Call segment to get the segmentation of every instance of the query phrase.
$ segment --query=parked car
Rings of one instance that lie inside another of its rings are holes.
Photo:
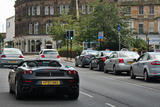
[[[38,60],[60,60],[60,56],[57,51],[56,49],[44,49],[40,51],[38,56]]]
[[[114,52],[110,55],[109,59],[105,61],[104,72],[106,73],[110,71],[114,71],[112,72],[116,75],[121,73],[122,72],[127,72],[128,76],[130,73],[130,68],[131,64],[135,62],[135,61],[139,56],[137,52],[127,51],[116,51]]]
[[[10,71],[8,77],[9,85],[10,89],[10,93],[14,93],[16,98],[19,99],[21,99],[28,95],[32,96],[39,95],[46,95],[56,93],[62,95],[67,95],[69,99],[75,100],[78,99],[79,95],[79,76],[77,70],[72,67],[68,66],[64,66],[63,64],[56,60],[28,60],[21,62],[18,66],[18,67]]]
[[[104,63],[109,56],[110,56],[113,51],[100,51],[96,56],[91,59],[89,67],[91,71],[93,68],[97,68],[99,70],[103,70],[104,68]]]
[[[135,63],[132,64],[130,69],[131,75],[131,79],[135,79],[137,76],[141,77],[145,77],[144,78],[145,81],[149,81],[152,78],[158,78],[159,80],[160,76],[160,53],[158,52],[148,52],[144,54],[137,59]]]
[[[84,65],[89,65],[92,57],[93,57],[98,54],[98,51],[94,50],[83,50],[81,54],[81,55],[76,56],[75,61],[75,66],[79,66],[80,65],[82,67],[86,66]]]
[[[2,49],[2,51],[0,57],[0,66],[3,67],[10,67],[8,68],[12,67],[15,67],[16,66],[24,60],[24,57],[20,49],[14,48],[6,48]]]

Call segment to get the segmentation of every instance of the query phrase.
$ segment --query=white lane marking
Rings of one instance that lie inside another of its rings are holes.
[[[93,96],[81,91],[80,92],[80,93],[87,96],[91,98],[93,98]]]
[[[106,105],[112,107],[117,107],[109,103],[105,103]]]
[[[104,77],[105,79],[118,80],[125,83],[131,85],[143,88],[146,88],[154,91],[158,91],[160,90],[156,89],[142,85],[140,85],[132,83],[125,81],[119,80],[120,79],[115,79],[111,77],[107,78],[108,77]]]

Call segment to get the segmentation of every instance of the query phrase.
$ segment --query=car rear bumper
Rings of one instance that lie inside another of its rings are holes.
[[[4,67],[9,67],[16,66],[24,60],[22,59],[1,59],[0,62],[1,66]]]
[[[116,70],[118,71],[122,71],[129,72],[130,70],[131,65],[122,64],[118,64],[117,66],[116,64]]]
[[[22,88],[23,93],[32,94],[30,95],[35,94],[37,94],[35,95],[40,94],[52,93],[61,94],[65,94],[66,92],[66,94],[73,91],[74,89],[79,88],[79,84],[75,83],[74,84],[70,84],[60,85],[59,86],[55,85],[47,85],[49,86],[44,85],[46,86],[42,85],[24,84],[21,86]]]

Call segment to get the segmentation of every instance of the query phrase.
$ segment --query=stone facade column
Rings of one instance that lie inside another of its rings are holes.
[[[33,40],[35,41],[35,45],[34,43],[35,47],[34,45],[35,51],[36,52],[37,52],[36,47],[36,41],[38,40]]]
[[[28,44],[28,40],[25,40],[26,44],[25,45],[25,52],[28,52],[28,46],[29,48]]]

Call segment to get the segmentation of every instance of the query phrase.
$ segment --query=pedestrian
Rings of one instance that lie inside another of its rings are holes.
[[[152,47],[151,46],[150,52],[154,52],[154,48]]]

